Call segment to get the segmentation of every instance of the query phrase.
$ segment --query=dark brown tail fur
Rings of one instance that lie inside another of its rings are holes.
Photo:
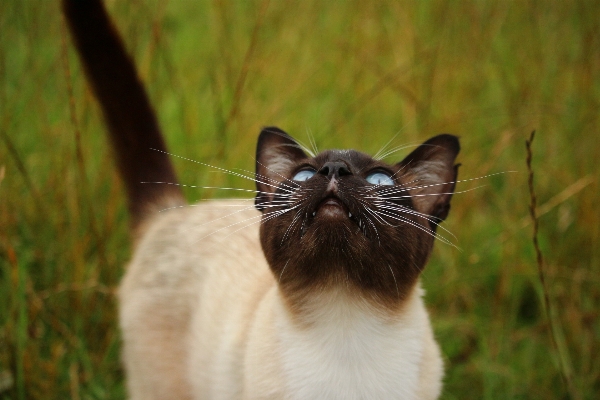
[[[141,183],[145,182],[177,182],[175,173],[167,155],[156,150],[167,151],[153,110],[135,69],[134,65],[127,53],[100,0],[63,0],[63,10],[80,57],[94,92],[99,100],[109,130],[111,142],[116,155],[118,167],[127,191],[128,205],[132,218],[132,225],[134,232],[148,215],[162,208],[185,203],[180,187],[173,185]]]

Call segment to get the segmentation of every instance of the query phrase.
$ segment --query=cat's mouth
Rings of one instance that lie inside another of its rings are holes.
[[[348,221],[354,224],[363,235],[367,236],[366,225],[356,214],[352,212],[346,202],[334,194],[332,194],[327,196],[317,204],[312,214],[312,219],[318,219],[331,222],[343,222]]]
[[[335,196],[331,195],[324,198],[317,206],[313,214],[315,216],[319,216],[329,218],[350,218],[351,216],[350,212],[346,204],[342,200]]]

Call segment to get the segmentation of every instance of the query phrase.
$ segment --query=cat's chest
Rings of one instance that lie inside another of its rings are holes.
[[[279,332],[279,340],[283,379],[286,386],[285,392],[293,399],[382,399],[397,398],[408,399],[415,398],[423,350],[422,329],[420,317],[405,319],[391,323],[367,312],[335,304],[321,314],[322,319],[304,329],[292,329],[282,326]]]

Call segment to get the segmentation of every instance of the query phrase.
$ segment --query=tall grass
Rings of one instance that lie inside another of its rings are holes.
[[[478,189],[455,195],[446,227],[456,234],[461,251],[439,243],[423,276],[435,330],[446,360],[444,399],[564,398],[593,399],[600,393],[600,213],[598,208],[600,143],[600,3],[585,0],[509,2],[435,0],[418,2],[313,1],[293,2],[259,1],[137,1],[131,3],[110,1],[108,5],[146,84],[173,153],[220,167],[252,169],[255,141],[261,125],[278,125],[305,142],[311,133],[319,147],[355,148],[374,154],[391,138],[394,145],[418,143],[439,132],[461,135],[460,178],[467,179],[505,171],[518,171],[460,184],[456,190]],[[56,1],[0,2],[0,399],[124,398],[125,392],[119,357],[119,333],[115,321],[115,290],[130,252],[123,192],[105,142],[102,121],[68,37]],[[534,128],[537,132],[533,152],[539,245],[543,254],[548,300],[554,312],[556,346],[544,308],[544,289],[539,278],[529,213],[525,140]],[[193,185],[253,187],[249,182],[174,158],[182,182]],[[189,200],[230,195],[219,190],[187,190]],[[390,161],[403,158],[399,152],[389,157]]]

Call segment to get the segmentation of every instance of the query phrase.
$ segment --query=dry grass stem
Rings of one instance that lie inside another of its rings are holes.
[[[538,218],[536,214],[537,199],[534,186],[534,172],[532,166],[532,144],[536,130],[532,131],[528,140],[526,140],[526,150],[527,154],[526,161],[528,172],[528,182],[530,197],[530,207],[529,205],[530,216],[533,223],[533,231],[532,238],[535,251],[539,279],[541,283],[545,308],[551,332],[552,342],[560,364],[561,375],[570,392],[572,398],[579,398],[573,386],[571,371],[559,346],[557,327],[556,325],[557,321],[553,317],[553,313],[548,285],[545,272],[543,256],[538,241]]]

